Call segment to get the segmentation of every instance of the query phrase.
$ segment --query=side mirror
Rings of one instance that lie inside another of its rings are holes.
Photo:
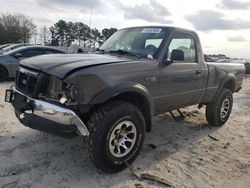
[[[184,52],[182,50],[174,49],[171,54],[171,61],[184,61]]]
[[[17,58],[17,59],[22,57],[22,54],[21,53],[17,53],[13,56],[16,58]]]

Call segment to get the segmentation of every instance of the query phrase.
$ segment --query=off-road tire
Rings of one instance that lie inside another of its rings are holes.
[[[233,104],[233,100],[232,91],[228,89],[224,88],[223,88],[219,96],[218,96],[214,102],[207,104],[206,109],[206,118],[208,122],[211,126],[216,126],[216,127],[224,125],[227,121],[231,113]],[[229,106],[227,114],[226,114],[224,118],[222,114],[221,116],[221,111],[223,104],[223,103],[225,100],[229,101]]]
[[[8,77],[8,72],[4,67],[0,66],[0,82],[6,81]]]
[[[87,156],[94,165],[94,166],[103,171],[109,173],[113,173],[118,172],[126,168],[127,164],[131,164],[135,160],[139,153],[143,144],[144,139],[145,135],[145,121],[143,116],[141,112],[137,107],[132,104],[126,102],[120,101],[115,101],[103,105],[92,114],[87,124],[90,133],[89,137],[83,137],[83,144],[85,152]],[[109,139],[112,132],[120,122],[124,121],[128,121],[132,122],[136,129],[136,138],[133,146],[130,152],[123,157],[116,157],[110,152],[109,145]]]

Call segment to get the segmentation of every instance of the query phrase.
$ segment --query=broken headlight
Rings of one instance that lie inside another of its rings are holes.
[[[59,93],[58,96],[60,100],[61,105],[62,104],[75,103],[77,101],[78,97],[78,93],[77,89],[73,85],[63,82],[62,87],[62,93]]]

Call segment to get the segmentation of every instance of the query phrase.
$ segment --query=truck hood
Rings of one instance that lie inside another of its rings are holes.
[[[52,54],[50,55],[44,55],[26,59],[21,61],[20,64],[23,66],[34,69],[53,75],[62,79],[68,74],[80,69],[89,67],[94,66],[113,63],[118,63],[130,61],[132,60],[124,57],[120,57],[107,54]]]

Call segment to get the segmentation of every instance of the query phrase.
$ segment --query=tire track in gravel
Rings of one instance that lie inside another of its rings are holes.
[[[38,162],[34,162],[25,164],[17,165],[6,168],[0,171],[0,177],[14,176],[19,175],[23,173],[26,173],[37,168],[42,168],[40,167],[44,168],[42,167],[46,168],[49,167],[50,163],[49,159],[44,161]]]

